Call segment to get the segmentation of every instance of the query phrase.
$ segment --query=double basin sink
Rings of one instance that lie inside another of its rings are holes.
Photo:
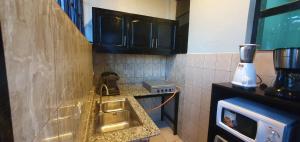
[[[138,126],[142,124],[140,120],[129,101],[126,97],[123,99],[113,100],[104,102],[100,104],[99,102],[96,102],[95,113],[96,111],[95,120],[95,129],[97,133],[103,133],[110,132],[118,130],[127,129],[133,127]]]

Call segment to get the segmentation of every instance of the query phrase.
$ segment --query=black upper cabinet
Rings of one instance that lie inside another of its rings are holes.
[[[156,20],[153,25],[153,33],[154,45],[153,47],[158,49],[169,50],[171,49],[172,50],[174,49],[175,27],[176,27],[174,23],[175,22],[173,22],[169,20],[164,20],[158,19],[160,20]]]
[[[108,11],[104,10],[100,11],[95,11],[96,13],[95,17],[93,21],[96,26],[94,26],[94,44],[97,45],[99,51],[104,51],[108,50],[112,52],[117,52],[117,50],[125,50],[127,47],[127,35],[126,18],[124,14],[116,12],[112,13]]]
[[[176,26],[175,21],[144,16],[140,15],[126,13],[108,10],[97,8],[93,8],[93,45],[94,49],[98,52],[113,53],[128,53],[151,54],[170,54],[174,53],[175,41],[175,32]]]
[[[189,24],[189,14],[190,4],[190,0],[179,0],[177,1],[176,10],[176,20],[178,24],[177,27],[176,36],[175,47],[176,53],[187,53],[188,45]]]
[[[108,14],[101,16],[99,19],[100,27],[99,32],[100,32],[99,36],[100,35],[99,39],[101,44],[104,46],[108,47],[112,46],[113,47],[124,47],[125,43],[124,42],[125,37],[124,18],[121,16],[109,14]]]
[[[134,50],[140,49],[144,49],[151,48],[151,23],[149,19],[142,16],[132,16],[127,19],[129,19],[127,25],[128,23],[129,31],[129,47],[133,49]]]
[[[179,17],[188,13],[189,13],[190,5],[190,0],[177,0],[176,9],[176,17]]]

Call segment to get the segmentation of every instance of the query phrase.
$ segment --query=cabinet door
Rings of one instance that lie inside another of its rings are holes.
[[[176,46],[175,44],[176,53],[187,53],[188,40],[188,36],[189,24],[185,24],[185,25],[178,26],[176,34]]]
[[[189,13],[187,13],[179,17],[177,17],[177,22],[178,22],[177,26],[176,35],[176,43],[175,45],[176,53],[187,53],[188,40],[189,26]]]
[[[101,47],[106,48],[111,48],[109,49],[118,48],[126,48],[126,32],[125,21],[125,17],[121,14],[110,12],[103,12],[102,14],[101,12],[97,19],[98,27],[98,41],[96,42],[99,42]]]
[[[129,33],[129,42],[130,48],[140,49],[145,48],[150,48],[151,46],[151,24],[148,18],[141,16],[133,16],[128,20],[129,28],[130,26]]]
[[[175,29],[175,25],[173,21],[167,20],[157,20],[155,25],[155,29],[156,29],[154,33],[155,37],[154,35],[155,41],[154,39],[155,44],[155,48],[160,49],[166,49],[170,50],[174,49],[174,41],[175,35],[174,33]]]

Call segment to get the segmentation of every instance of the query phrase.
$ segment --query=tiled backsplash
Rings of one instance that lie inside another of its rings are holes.
[[[76,136],[76,129],[78,121],[74,108],[78,101],[88,94],[92,86],[92,50],[91,46],[70,20],[68,16],[63,12],[55,0],[35,0],[30,2],[15,0],[0,1],[0,19],[3,33],[9,91],[13,126],[14,142],[40,142],[44,140],[48,140],[59,141],[57,135],[67,134],[70,141]],[[63,108],[67,106],[73,107],[66,112]],[[68,120],[63,120],[63,116],[68,116]]]
[[[167,56],[151,55],[145,55],[123,54],[107,54],[93,53],[94,71],[96,75],[100,77],[102,72],[111,71],[115,72],[119,75],[121,79],[117,82],[121,84],[130,83],[141,83],[145,80],[163,80],[165,79],[166,57]]]
[[[181,138],[185,141],[190,142],[197,142],[195,141],[203,142],[207,141],[207,137],[209,118],[210,105],[211,91],[211,83],[229,82],[232,80],[236,67],[239,62],[239,53],[215,53],[213,54],[182,54],[167,58],[166,78],[172,81],[177,83],[181,87],[181,91],[179,113],[179,134]],[[272,56],[272,52],[257,52],[254,63],[255,62],[258,74],[262,77],[264,82],[270,86],[275,75],[273,67]]]
[[[94,71],[96,76],[100,77],[102,72],[111,71],[115,72],[121,77],[117,84],[136,84],[136,83],[140,84],[146,80],[165,80],[166,66],[166,56],[154,55],[145,55],[123,54],[109,54],[93,53]],[[160,98],[148,98],[144,99],[137,99],[145,109],[149,109],[154,107],[160,104]],[[149,113],[150,117],[155,121],[160,120],[160,109]]]

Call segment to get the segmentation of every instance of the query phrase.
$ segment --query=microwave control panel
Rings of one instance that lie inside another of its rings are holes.
[[[264,124],[262,124],[261,122],[260,127],[262,127],[257,129],[261,129],[262,132],[265,131],[265,135],[262,135],[258,134],[257,136],[257,140],[265,142],[283,142],[282,138],[283,132],[284,131],[280,131],[280,129],[273,126],[272,125]]]

